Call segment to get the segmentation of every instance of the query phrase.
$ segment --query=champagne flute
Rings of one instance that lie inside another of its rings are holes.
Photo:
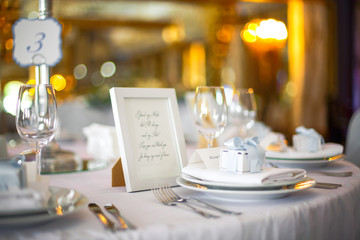
[[[17,104],[16,117],[16,127],[19,135],[29,143],[35,150],[36,158],[35,158],[38,174],[41,174],[42,165],[45,165],[41,160],[41,150],[46,145],[54,138],[54,134],[57,126],[57,108],[54,87],[50,84],[42,84],[38,85],[23,85],[20,87]]]
[[[248,129],[255,125],[256,109],[256,104],[255,99],[254,92],[252,88],[246,89],[237,89],[234,94],[229,109],[230,122],[236,126],[240,128],[240,136],[243,138],[247,137]]]
[[[194,108],[195,123],[198,130],[207,140],[207,144],[208,148],[212,148],[214,138],[218,137],[224,130],[227,123],[227,106],[225,98],[224,87],[208,86],[200,86],[196,88]]]

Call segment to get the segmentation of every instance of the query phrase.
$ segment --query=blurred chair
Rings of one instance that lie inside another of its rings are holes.
[[[360,167],[360,109],[358,109],[352,116],[349,123],[347,133],[345,150],[346,156],[346,160],[347,160],[355,164],[359,167]]]

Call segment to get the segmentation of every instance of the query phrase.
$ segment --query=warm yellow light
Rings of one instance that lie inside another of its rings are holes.
[[[218,30],[216,34],[217,38],[220,42],[227,43],[229,43],[231,41],[233,33],[235,29],[233,25],[229,24],[226,24],[222,26],[220,30]]]
[[[8,39],[7,41],[6,39],[5,46],[6,50],[11,50],[13,47],[13,39]]]
[[[29,81],[25,84],[33,85],[37,84],[36,83],[35,79],[32,79],[28,80]]]
[[[190,88],[194,88],[197,86],[206,84],[206,70],[205,49],[202,43],[192,43],[188,50],[184,51],[183,56],[183,76],[182,80],[185,87]]]
[[[287,29],[285,24],[283,22],[275,20],[276,19],[269,19],[265,20],[261,20],[263,21],[255,20],[252,22],[247,23],[244,28],[241,32],[241,36],[244,41],[247,42],[251,43],[259,41],[268,40],[283,41],[287,39],[288,35]]]
[[[261,38],[264,39],[268,39],[285,40],[287,37],[287,31],[286,27],[284,23],[280,21],[276,21],[275,19],[267,19],[269,20],[265,20],[261,21],[259,26],[256,30],[256,35]]]
[[[289,81],[286,85],[286,86],[285,90],[287,95],[293,98],[296,96],[297,91],[297,87],[296,83],[292,82],[294,81]]]
[[[50,78],[50,82],[53,86],[56,91],[62,91],[66,86],[66,82],[65,78],[61,75],[60,74],[56,74],[54,75]]]
[[[246,29],[248,30],[243,30],[241,34],[242,38],[247,42],[255,42],[256,40],[256,32],[252,30],[250,30]]]
[[[173,24],[175,25],[170,25],[166,27],[162,30],[162,38],[164,41],[165,42],[170,44],[171,43],[179,42],[183,40],[185,36],[185,32],[183,27],[181,25],[177,25]]]

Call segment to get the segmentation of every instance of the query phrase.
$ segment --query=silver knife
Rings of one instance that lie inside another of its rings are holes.
[[[89,203],[88,206],[88,207],[92,213],[93,212],[95,215],[103,225],[106,229],[113,231],[119,230],[117,226],[115,225],[113,221],[112,221],[103,213],[101,209],[97,204],[93,203]]]
[[[316,188],[331,189],[335,189],[342,186],[341,184],[327,183],[321,182],[317,182],[315,186]]]
[[[116,218],[117,218],[123,230],[131,229],[135,229],[134,225],[133,225],[127,221],[127,220],[122,217],[118,209],[112,204],[110,203],[108,203],[104,205],[105,209],[110,213]]]

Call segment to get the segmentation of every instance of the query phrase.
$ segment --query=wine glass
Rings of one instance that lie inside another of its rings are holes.
[[[16,127],[20,136],[28,142],[30,146],[34,147],[36,156],[36,163],[38,174],[41,174],[42,165],[44,164],[41,160],[41,150],[46,145],[54,138],[54,134],[57,126],[57,108],[54,87],[50,84],[41,84],[39,85],[23,85],[20,87],[17,104],[16,117]]]
[[[246,89],[242,88],[236,90],[233,96],[232,101],[229,107],[229,118],[230,122],[240,129],[240,136],[243,138],[247,137],[249,129],[255,124],[256,110],[256,104],[255,99],[254,92],[252,88]]]
[[[218,137],[224,130],[227,123],[227,106],[225,98],[224,87],[208,86],[200,86],[196,88],[194,108],[195,124],[198,130],[207,140],[207,144],[208,148],[212,148],[214,138]]]

